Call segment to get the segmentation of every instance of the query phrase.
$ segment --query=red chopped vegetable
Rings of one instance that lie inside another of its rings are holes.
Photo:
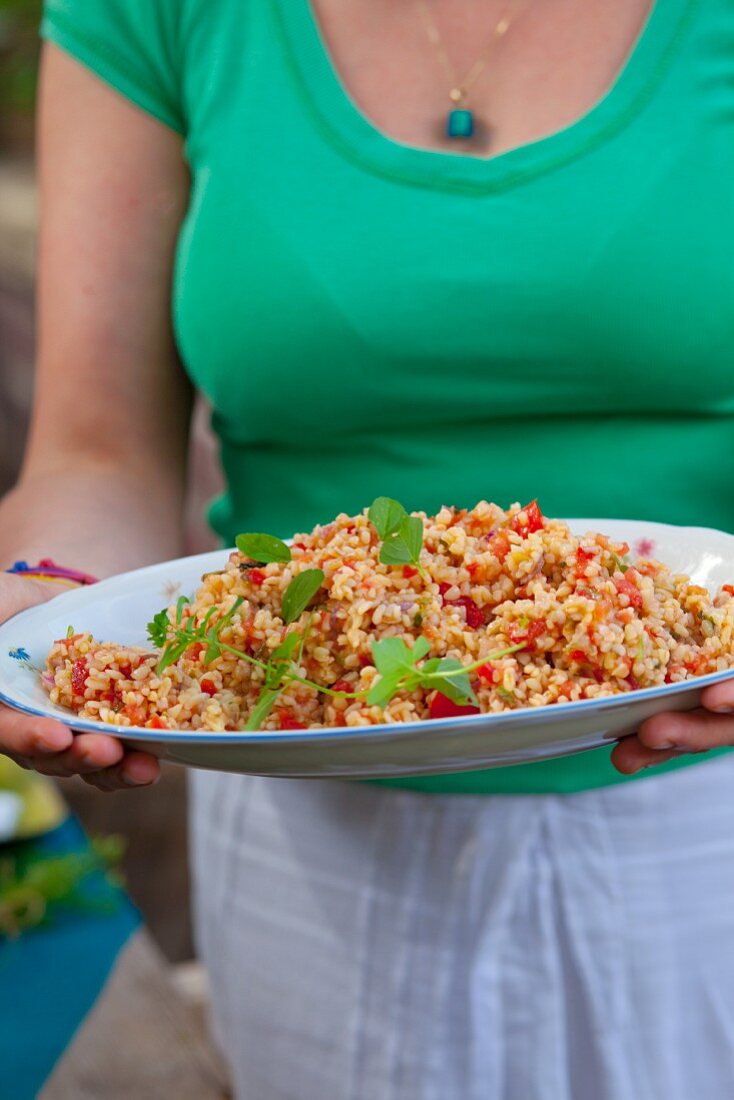
[[[469,597],[462,596],[454,600],[444,601],[444,606],[464,607],[467,625],[472,629],[477,629],[485,625],[484,615],[477,605],[474,600]]]
[[[418,574],[418,569],[407,564],[403,566],[403,576],[406,578],[412,578]]]
[[[74,662],[71,672],[71,684],[74,695],[84,696],[85,691],[86,681],[88,674],[88,667],[85,659],[81,658]]]
[[[292,547],[302,550],[306,550],[307,548],[305,543],[299,542],[294,542]]]
[[[168,726],[164,719],[157,715],[153,715],[146,723],[146,728],[162,730],[168,729]]]
[[[280,730],[302,730],[307,728],[305,724],[297,719],[292,711],[285,708],[280,708],[276,710]]]
[[[536,648],[535,641],[547,631],[547,624],[545,620],[533,620],[526,627],[522,627],[517,624],[513,624],[509,631],[510,640],[514,644],[518,644],[525,643],[525,650],[532,653]]]
[[[522,536],[541,530],[544,526],[544,518],[539,508],[536,499],[527,505],[512,519],[511,524],[513,530],[518,534]]]
[[[497,558],[503,563],[511,548],[511,543],[507,531],[503,529],[499,531],[490,538],[490,548]]]
[[[200,685],[201,691],[210,696],[215,696],[217,689],[215,684],[210,678],[205,678],[201,680]]]
[[[442,599],[454,585],[444,582],[439,582],[439,593]]]
[[[493,684],[499,683],[502,677],[501,671],[488,663],[477,668],[476,670],[478,677],[488,683]]]
[[[615,576],[615,583],[617,590],[620,595],[624,594],[628,596],[630,606],[641,610],[643,602],[642,594],[639,589],[627,575],[620,577]]]
[[[358,657],[359,663],[362,668],[369,667],[373,665],[373,660],[371,655],[365,654],[359,654]]]
[[[253,585],[257,586],[261,586],[266,579],[266,575],[264,571],[255,568],[248,571],[248,576]]]
[[[626,678],[626,681],[629,685],[632,690],[639,690],[641,686],[638,680],[631,674]]]
[[[729,594],[730,595],[734,596],[734,585],[724,585],[721,590]]]
[[[429,706],[429,716],[433,719],[452,717],[463,715],[480,713],[480,708],[473,705],[460,705],[455,703],[441,692],[437,692],[432,696]]]
[[[586,663],[590,660],[588,654],[584,651],[578,649],[572,651],[569,656],[571,660],[580,663]]]
[[[331,685],[332,691],[346,692],[350,692],[353,690],[352,686],[349,682],[344,679],[340,679]]]

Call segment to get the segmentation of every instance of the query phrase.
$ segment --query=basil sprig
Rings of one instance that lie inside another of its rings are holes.
[[[292,559],[290,548],[281,540],[274,536],[263,533],[247,533],[238,535],[236,539],[236,546],[240,552],[251,560],[261,564],[278,563],[289,563]]]

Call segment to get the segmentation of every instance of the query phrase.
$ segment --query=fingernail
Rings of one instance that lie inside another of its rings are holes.
[[[155,785],[161,776],[157,775],[154,779],[142,779],[144,780],[137,779],[128,772],[122,772],[122,779],[125,785],[134,787],[137,786],[144,786]]]
[[[719,714],[725,715],[734,713],[734,706],[726,705],[721,705],[708,708],[713,712]]]
[[[668,751],[673,750],[679,747],[679,746],[672,742],[664,742],[652,747],[653,747],[655,751]],[[657,766],[655,765],[647,765],[650,766]]]

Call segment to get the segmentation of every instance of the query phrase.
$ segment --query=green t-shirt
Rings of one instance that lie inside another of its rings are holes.
[[[244,528],[289,535],[385,494],[431,512],[444,503],[468,507],[483,497],[505,505],[538,497],[546,515],[637,518],[734,529],[734,6],[727,0],[659,0],[610,92],[579,121],[558,133],[489,160],[407,147],[385,137],[356,109],[332,65],[306,0],[47,0],[44,34],[149,113],[184,135],[194,188],[178,251],[173,308],[181,354],[191,377],[212,402],[228,489],[211,510],[212,523],[227,544]],[[620,781],[604,749],[557,761],[408,782],[419,789],[470,792],[569,791]]]

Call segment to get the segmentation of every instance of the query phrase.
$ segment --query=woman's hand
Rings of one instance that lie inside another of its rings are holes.
[[[88,783],[108,792],[156,783],[159,776],[159,765],[155,758],[147,753],[126,751],[117,739],[107,735],[82,733],[75,735],[62,723],[53,719],[29,717],[0,704],[0,751],[22,766],[50,776],[67,777],[78,774]],[[0,622],[28,607],[44,602],[59,593],[56,587],[45,583],[12,575],[0,573]]]
[[[624,774],[633,774],[644,768],[661,764],[683,753],[700,753],[712,749],[734,745],[734,680],[707,687],[702,694],[702,708],[687,712],[658,714],[646,720],[636,735],[625,738],[614,747],[611,759],[616,768]]]

